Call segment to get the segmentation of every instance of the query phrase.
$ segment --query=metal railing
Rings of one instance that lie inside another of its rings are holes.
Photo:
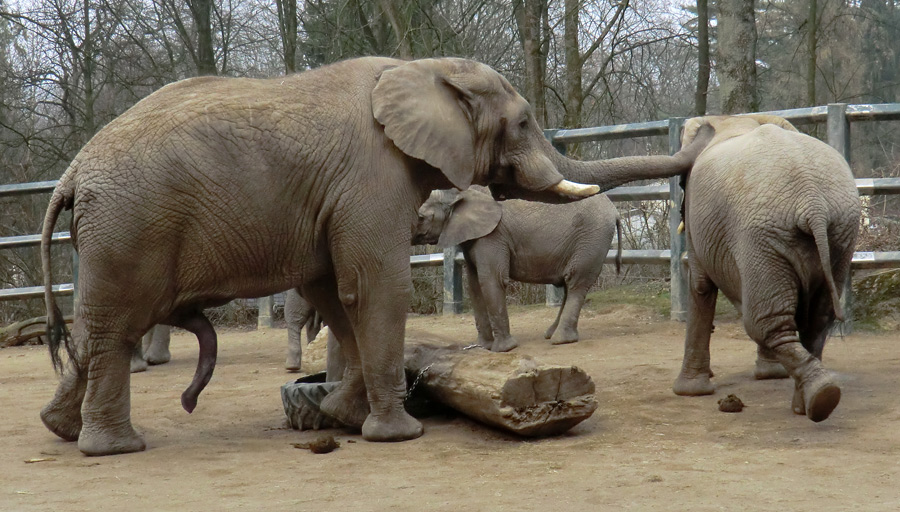
[[[688,291],[683,263],[686,258],[683,234],[678,234],[676,229],[681,221],[680,206],[683,192],[678,185],[678,177],[669,178],[669,185],[624,186],[605,192],[612,201],[667,200],[670,234],[670,250],[623,250],[623,263],[634,264],[670,265],[671,319],[685,321]],[[807,108],[762,112],[782,117],[796,124],[826,123],[827,142],[850,161],[850,126],[851,122],[900,120],[900,103],[863,105],[832,104]],[[641,137],[667,135],[670,155],[680,150],[680,133],[686,117],[660,121],[567,130],[545,130],[545,134],[557,149],[565,154],[566,144]],[[457,248],[450,248],[441,253],[411,256],[411,267],[442,266],[444,270],[444,313],[459,313],[463,302],[462,271],[462,257]],[[900,268],[900,252],[856,252],[853,259],[852,269]],[[859,195],[900,194],[900,178],[856,179]],[[24,184],[0,185],[0,198],[21,195],[51,192],[56,184],[56,180]],[[43,286],[0,290],[0,301],[42,297]],[[0,237],[0,250],[40,245],[40,235]],[[548,305],[558,304],[561,297],[560,289],[548,285]],[[67,295],[74,294],[74,284],[53,285],[54,294]],[[71,238],[67,231],[53,234],[52,243],[70,242]],[[849,277],[842,298],[846,310],[850,311]],[[260,303],[261,310],[272,307],[274,300],[264,297]],[[614,262],[615,252],[610,251],[606,263]],[[260,314],[260,325],[266,316],[264,312]],[[77,257],[73,273],[77,276]],[[673,259],[673,252],[682,257]]]

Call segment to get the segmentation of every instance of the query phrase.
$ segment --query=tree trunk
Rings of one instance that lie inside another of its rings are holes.
[[[695,114],[698,116],[705,116],[707,109],[707,99],[710,74],[708,0],[697,0],[696,4],[698,17],[698,70],[697,87],[695,97]]]
[[[756,55],[757,33],[755,22],[754,0],[718,0],[719,11],[717,31],[718,37],[718,51],[717,70],[720,86],[721,109],[723,114],[733,114],[758,111],[757,90]]]
[[[547,365],[521,354],[491,352],[479,347],[467,350],[456,347],[435,346],[421,340],[407,339],[405,351],[405,367],[417,376],[409,385],[423,386],[431,397],[478,421],[524,436],[547,436],[561,434],[592,415],[597,406],[594,383],[584,371],[576,367]]]
[[[816,106],[816,85],[817,63],[817,36],[818,28],[817,5],[817,0],[809,0],[809,9],[807,21],[808,37],[808,52],[807,77],[807,102],[809,106]]]
[[[296,71],[296,58],[298,22],[297,13],[297,0],[276,0],[276,4],[279,26],[279,30],[282,42],[284,66],[286,75]]]
[[[563,123],[564,128],[575,128],[580,126],[583,101],[582,76],[582,67],[583,63],[578,40],[580,0],[565,0],[564,9],[564,50],[565,56],[566,98],[565,113]]]
[[[525,97],[533,107],[536,119],[541,126],[547,126],[546,101],[544,91],[545,70],[547,57],[545,51],[542,23],[547,17],[548,4],[546,0],[514,0],[513,8],[519,36],[519,40],[525,56]]]
[[[212,0],[189,0],[188,4],[192,14],[194,21],[198,39],[197,44],[197,69],[198,75],[216,75],[217,71],[215,62],[215,58],[212,40],[212,27],[211,23],[212,5]]]
[[[380,4],[390,23],[396,37],[397,43],[397,53],[400,58],[405,59],[413,59],[413,54],[412,47],[408,31],[408,20],[404,17],[397,4],[397,0],[380,0]]]

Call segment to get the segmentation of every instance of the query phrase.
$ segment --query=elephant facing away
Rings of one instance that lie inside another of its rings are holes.
[[[688,143],[699,126],[709,124],[715,128],[715,137],[697,159],[686,184],[686,225],[690,280],[690,302],[683,365],[673,389],[678,395],[704,395],[712,393],[709,345],[717,294],[720,289],[742,313],[746,332],[761,347],[760,353],[773,355],[795,381],[792,409],[816,422],[826,419],[840,402],[840,388],[821,362],[822,352],[832,323],[845,315],[839,303],[840,285],[848,275],[857,236],[860,208],[854,177],[842,156],[827,144],[801,133],[785,120],[774,116],[698,117],[687,121],[682,141]]]
[[[418,209],[432,190],[483,184],[502,187],[493,193],[562,202],[583,198],[632,180],[678,175],[686,172],[712,134],[709,130],[677,155],[581,162],[561,156],[544,137],[527,102],[491,67],[465,59],[447,58],[409,61],[364,56],[292,75],[267,79],[199,77],[170,84],[148,96],[100,130],[73,159],[51,197],[42,232],[42,259],[51,357],[56,368],[65,370],[55,396],[40,414],[45,426],[64,439],[78,441],[79,450],[90,455],[135,452],[147,446],[131,423],[129,360],[142,334],[158,323],[184,328],[197,336],[200,348],[195,377],[182,395],[182,405],[189,413],[214,373],[217,335],[202,310],[239,298],[259,297],[295,288],[314,306],[339,341],[347,363],[341,383],[321,404],[321,410],[371,441],[402,441],[422,435],[422,425],[404,411],[403,340],[411,286],[409,249]],[[80,260],[79,301],[70,337],[51,291],[49,238],[62,209],[73,209],[71,232]],[[70,363],[64,369],[59,350],[64,347]]]
[[[466,262],[467,278],[478,334],[477,343],[496,352],[513,350],[518,344],[510,332],[506,301],[506,289],[510,279],[523,282],[564,286],[565,297],[555,321],[544,334],[554,344],[578,342],[577,323],[586,294],[600,273],[614,234],[618,233],[621,244],[621,226],[616,209],[608,198],[601,194],[577,202],[559,205],[519,200],[496,201],[482,189],[474,186],[461,193],[455,190],[435,191],[419,209],[419,218],[413,244],[436,244],[446,247],[460,245]],[[621,263],[621,248],[619,244],[617,271]]]
[[[289,372],[296,372],[301,369],[302,349],[302,330],[306,329],[307,343],[314,339],[322,326],[321,318],[310,304],[295,290],[286,290],[284,297],[284,313],[288,336],[288,346],[285,367]],[[149,365],[159,365],[168,362],[171,358],[170,350],[171,332],[171,326],[159,324],[150,329],[142,338],[142,342],[136,345],[131,362],[131,372],[135,373],[145,371]]]

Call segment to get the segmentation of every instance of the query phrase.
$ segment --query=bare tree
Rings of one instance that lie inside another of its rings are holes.
[[[543,31],[548,19],[548,0],[515,0],[513,4],[513,10],[521,46],[524,54],[525,68],[525,97],[532,105],[538,122],[544,127],[547,123],[546,102],[544,88],[544,82],[546,73],[548,40],[549,34]]]
[[[707,110],[707,98],[709,85],[710,71],[709,36],[709,17],[708,0],[696,0],[697,15],[698,61],[698,72],[695,99],[695,115],[700,116],[705,115]]]

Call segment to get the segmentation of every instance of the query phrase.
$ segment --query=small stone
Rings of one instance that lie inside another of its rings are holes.
[[[734,394],[729,394],[726,398],[718,400],[719,409],[721,412],[725,412],[732,413],[741,412],[744,406],[743,402]]]

